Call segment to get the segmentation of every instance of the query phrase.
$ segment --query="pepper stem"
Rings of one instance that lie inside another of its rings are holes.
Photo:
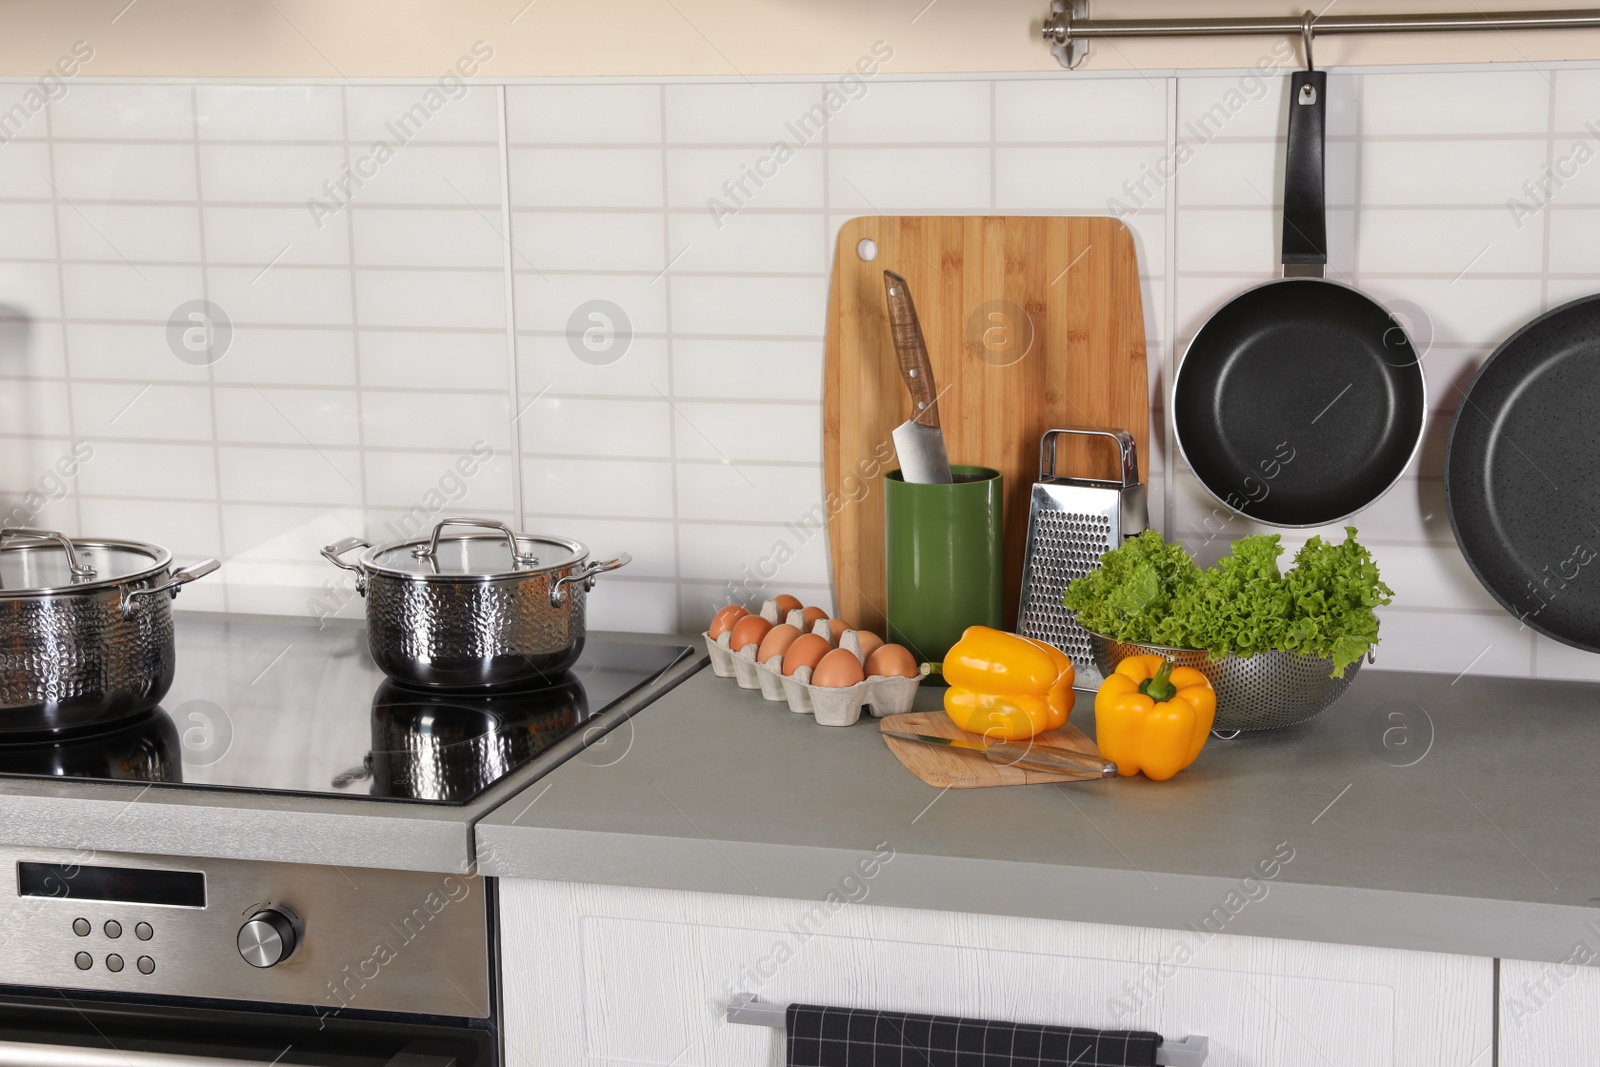
[[[1174,666],[1172,659],[1166,659],[1153,677],[1140,683],[1139,691],[1158,703],[1170,700],[1177,692],[1176,687],[1170,682],[1170,674]]]

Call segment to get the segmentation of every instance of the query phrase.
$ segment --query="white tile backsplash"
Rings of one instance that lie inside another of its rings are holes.
[[[196,126],[201,141],[267,140],[272,141],[343,141],[344,135],[340,91],[336,86],[278,85],[202,85],[195,88]]]
[[[76,83],[50,106],[52,133],[58,139],[138,140],[155,139],[191,141],[195,131],[192,98],[197,88],[185,85],[143,85]]]
[[[1546,70],[1523,69],[1519,70],[1464,73],[1444,72],[1364,75],[1362,132],[1368,136],[1467,134],[1477,136],[1499,133],[1543,133],[1548,129],[1554,73]]]
[[[776,209],[814,209],[825,199],[825,163],[838,159],[838,153],[826,153],[813,143],[787,154],[762,146],[727,148],[669,148],[666,153],[667,205],[673,209],[686,208],[709,212],[713,200],[722,216],[733,211],[762,211]]]
[[[517,208],[658,208],[663,201],[662,154],[660,148],[608,147],[511,149],[511,202]]]
[[[27,141],[19,138],[7,141],[0,149],[3,153],[4,166],[0,166],[0,196],[11,198],[25,198],[49,201],[54,194],[51,185],[51,146],[45,141]],[[43,123],[36,121],[35,125],[43,137]]]
[[[508,140],[511,145],[574,143],[578,144],[659,142],[661,134],[661,86],[648,84],[604,84],[570,85],[551,84],[508,87],[506,94]]]
[[[453,272],[441,270],[359,270],[355,271],[356,310],[362,326],[402,327],[503,328],[506,310],[503,273],[497,271]]]
[[[7,251],[12,258],[20,260],[36,259],[49,260],[55,258],[57,247],[54,213],[46,207],[42,208],[37,204],[0,203],[0,232],[6,233]]]
[[[195,202],[197,189],[195,151],[191,143],[120,143],[112,141],[58,143],[53,146],[54,179],[45,179],[45,188],[24,195],[50,195],[50,183],[67,203],[85,203],[111,200]]]
[[[653,212],[615,213],[602,211],[575,213],[518,211],[512,219],[512,239],[515,247],[514,268],[523,270],[558,271],[660,271],[667,263],[665,228],[661,216]]]
[[[1048,78],[994,83],[995,139],[1001,142],[1106,142],[1145,141],[1157,148],[1165,147],[1168,82],[1164,79],[1096,79]]]
[[[497,96],[493,87],[468,84],[455,77],[448,83],[438,81],[419,85],[355,86],[345,89],[346,137],[356,143],[385,142],[400,147],[437,142],[498,142]]]
[[[869,149],[851,147],[829,151],[828,194],[834,207],[860,214],[887,214],[985,212],[993,194],[991,152],[986,148],[913,148],[885,147]]]
[[[823,101],[823,87],[813,83],[755,83],[745,81],[710,84],[670,84],[664,87],[665,140],[677,144],[722,144],[743,143],[764,148],[780,140],[793,143],[814,127],[828,126],[831,138],[843,120],[842,114],[828,117]],[[802,132],[796,133],[788,127],[791,123]],[[821,116],[812,110],[817,108],[825,108]],[[859,100],[848,107],[860,107]]]
[[[0,505],[23,499],[79,439],[95,453],[36,513],[65,529],[158,540],[181,556],[221,555],[224,573],[180,607],[309,614],[333,575],[315,552],[348,533],[388,539],[424,529],[449,509],[483,513],[636,557],[591,594],[591,626],[655,630],[698,628],[733,583],[829,605],[826,538],[806,529],[822,508],[821,392],[829,264],[838,227],[863,213],[1109,213],[1125,217],[1138,249],[1152,385],[1152,515],[1206,559],[1252,526],[1221,521],[1166,439],[1162,398],[1181,348],[1221,302],[1277,275],[1286,75],[1296,57],[1262,41],[1263,74],[870,78],[840,88],[830,79],[494,84],[484,75],[457,84],[79,84],[0,151],[0,379],[4,379]],[[1385,619],[1378,668],[1600,679],[1600,661],[1520,628],[1478,585],[1454,545],[1443,500],[1442,446],[1460,390],[1497,343],[1544,308],[1600,289],[1600,161],[1569,167],[1541,203],[1528,192],[1580,141],[1600,150],[1600,69],[1519,69],[1330,75],[1327,162],[1331,272],[1389,305],[1423,343],[1433,419],[1421,458],[1387,496],[1353,519],[1399,595]],[[233,324],[229,347],[208,367],[178,359],[166,325],[181,303],[210,299]],[[582,343],[589,328],[616,346],[611,360]],[[627,322],[594,319],[596,299],[618,304]]]
[[[522,446],[526,453],[550,455],[658,457],[672,453],[672,411],[669,403],[662,395],[635,400],[576,398],[547,395],[526,409],[519,420]]]
[[[64,263],[60,271],[60,287],[65,296],[65,313],[68,318],[138,320],[164,324],[179,305],[202,296],[204,289],[203,271],[197,266],[178,266],[138,265],[118,261],[98,264]],[[38,276],[23,291],[55,281],[42,272],[34,271]]]
[[[287,206],[251,206],[205,207],[202,212],[206,258],[210,263],[254,265],[259,270],[267,267],[348,263],[350,254],[349,229],[346,225],[325,224],[318,228],[316,216],[303,205]]]
[[[201,259],[199,213],[190,205],[157,206],[89,203],[60,212],[59,223],[61,254],[64,260],[120,261],[129,260],[137,262],[160,261],[193,262]],[[36,210],[35,214],[48,218],[48,214]]]
[[[959,142],[985,142],[991,139],[991,83],[975,81],[907,81],[862,84],[858,96],[839,108],[827,127],[829,142],[836,145]]]

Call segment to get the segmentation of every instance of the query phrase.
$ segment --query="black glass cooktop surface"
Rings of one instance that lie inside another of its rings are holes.
[[[177,678],[159,708],[105,728],[54,738],[0,736],[0,775],[46,776],[153,783],[157,785],[330,795],[440,804],[463,804],[568,736],[582,734],[586,743],[577,758],[614,760],[627,739],[602,736],[605,724],[594,720],[692,653],[685,646],[589,639],[577,664],[542,686],[485,694],[448,694],[408,689],[386,680],[366,651],[363,628],[177,616]]]

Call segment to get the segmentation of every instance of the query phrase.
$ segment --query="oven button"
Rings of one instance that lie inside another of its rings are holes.
[[[140,956],[136,962],[137,968],[141,974],[149,975],[155,970],[155,962],[150,956]]]
[[[114,954],[110,954],[106,959],[105,963],[108,970],[114,973],[118,973],[123,969],[124,963],[123,959],[120,955]]]
[[[119,938],[123,932],[121,924],[114,920],[105,922],[103,929],[106,937],[113,939]]]
[[[257,968],[269,968],[288,958],[297,947],[297,936],[294,924],[287,914],[276,909],[268,908],[256,913],[239,930],[236,941],[239,952],[246,962]]]
[[[92,956],[89,953],[80,951],[75,955],[74,960],[76,967],[81,970],[87,970],[91,968],[93,964]]]
[[[72,929],[77,936],[83,937],[87,936],[91,933],[92,927],[88,920],[84,918],[76,918],[72,925]]]
[[[141,922],[135,926],[135,936],[142,941],[147,941],[152,939],[154,930],[149,923]]]

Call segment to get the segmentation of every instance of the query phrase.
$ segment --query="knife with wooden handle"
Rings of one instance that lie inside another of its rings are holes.
[[[990,744],[939,736],[884,730],[882,736],[930,745],[957,749],[982,756],[995,763],[1042,771],[1091,774],[1103,778],[1115,777],[1119,773],[1116,764],[1097,756],[1070,750],[1022,743],[1001,742]]]
[[[938,416],[938,394],[926,344],[912,298],[904,278],[886,269],[884,276],[890,329],[899,368],[913,402],[913,417],[891,432],[905,482],[915,484],[950,484],[953,479]]]

